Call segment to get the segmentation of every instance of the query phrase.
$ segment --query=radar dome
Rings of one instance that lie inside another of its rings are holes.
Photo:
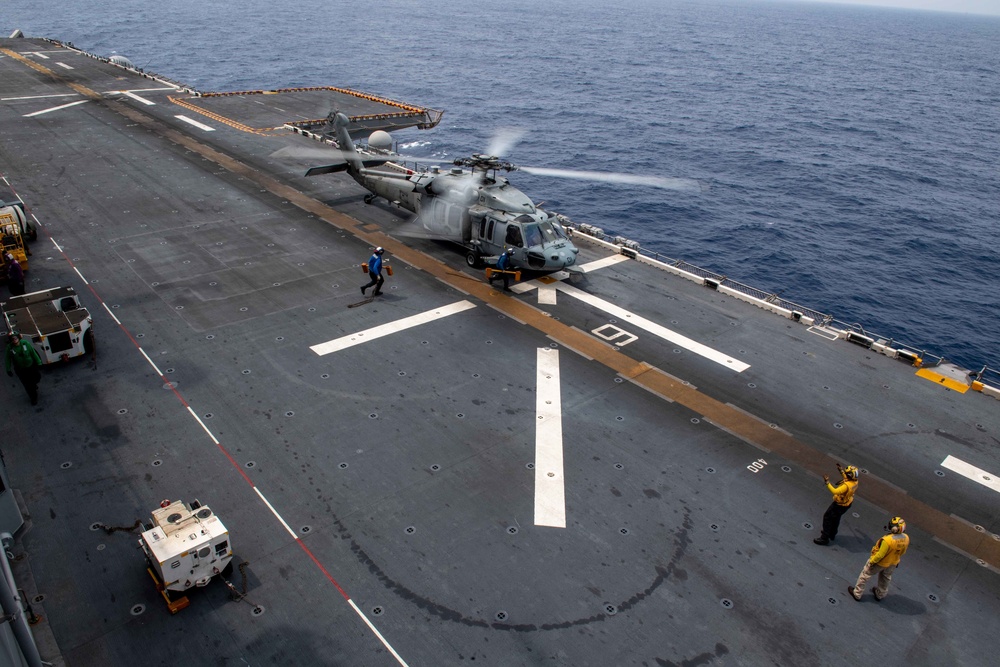
[[[368,140],[368,146],[374,149],[387,151],[391,150],[393,141],[391,135],[387,132],[381,130],[377,130],[371,134]]]
[[[119,55],[114,55],[109,58],[109,61],[113,64],[128,68],[135,69],[133,64],[129,59],[123,56]]]

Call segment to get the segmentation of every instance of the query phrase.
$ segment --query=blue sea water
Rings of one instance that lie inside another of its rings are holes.
[[[1000,18],[797,2],[670,0],[507,0],[501,3],[401,0],[355,3],[327,1],[120,0],[116,3],[7,0],[0,11],[0,31],[56,38],[101,55],[125,54],[137,65],[207,92],[326,84],[347,87],[446,110],[441,126],[431,131],[409,130],[396,137],[414,154],[453,157],[483,151],[499,128],[517,127],[528,132],[506,157],[524,165],[696,178],[710,187],[699,194],[513,174],[513,181],[546,207],[642,243],[645,248],[688,261],[972,368],[1000,367],[1000,300],[997,291],[1000,189]]]

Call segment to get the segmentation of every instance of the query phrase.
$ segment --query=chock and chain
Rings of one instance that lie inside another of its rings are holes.
[[[143,525],[142,524],[142,520],[138,518],[132,526],[111,526],[101,523],[96,523],[93,525],[97,528],[103,529],[108,535],[121,531],[126,532],[131,532]]]
[[[230,591],[232,601],[242,601],[246,599],[248,584],[246,569],[249,565],[249,561],[240,562],[239,569],[241,576],[241,586],[239,591],[236,586],[220,574],[220,577]],[[253,604],[248,601],[248,603]]]

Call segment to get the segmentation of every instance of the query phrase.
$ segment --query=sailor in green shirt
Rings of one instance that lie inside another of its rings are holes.
[[[19,332],[15,331],[11,333],[5,356],[5,366],[8,376],[13,376],[15,372],[28,394],[32,405],[37,405],[38,399],[37,385],[40,380],[41,359],[31,343],[23,339]]]

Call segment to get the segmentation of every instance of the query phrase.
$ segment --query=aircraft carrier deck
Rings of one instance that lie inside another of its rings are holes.
[[[32,407],[16,379],[4,378],[3,460],[26,520],[8,549],[17,584],[39,621],[31,626],[44,662],[71,665],[842,665],[995,665],[1000,613],[999,405],[986,388],[944,367],[925,369],[844,339],[845,331],[724,293],[667,266],[577,233],[578,271],[529,277],[510,294],[496,291],[448,244],[393,237],[402,213],[385,204],[364,205],[362,189],[342,174],[305,180],[304,169],[269,157],[280,148],[312,142],[283,124],[325,117],[333,90],[210,97],[47,40],[2,39],[0,48],[0,199],[23,198],[40,227],[27,276],[28,290],[72,285],[93,315],[97,356],[43,368],[39,405]],[[229,530],[237,564],[229,578],[240,600],[218,578],[189,592],[190,606],[172,616],[148,575],[136,532],[101,530],[146,521],[164,498],[209,505]],[[884,602],[847,595],[889,516],[904,515],[912,541]],[[831,547],[812,544],[830,497],[821,479],[838,461],[862,468],[858,495]],[[383,297],[359,307],[360,265],[378,244],[394,268]],[[414,105],[379,107],[375,96],[345,110],[358,117],[411,113],[397,125],[437,122]]]

